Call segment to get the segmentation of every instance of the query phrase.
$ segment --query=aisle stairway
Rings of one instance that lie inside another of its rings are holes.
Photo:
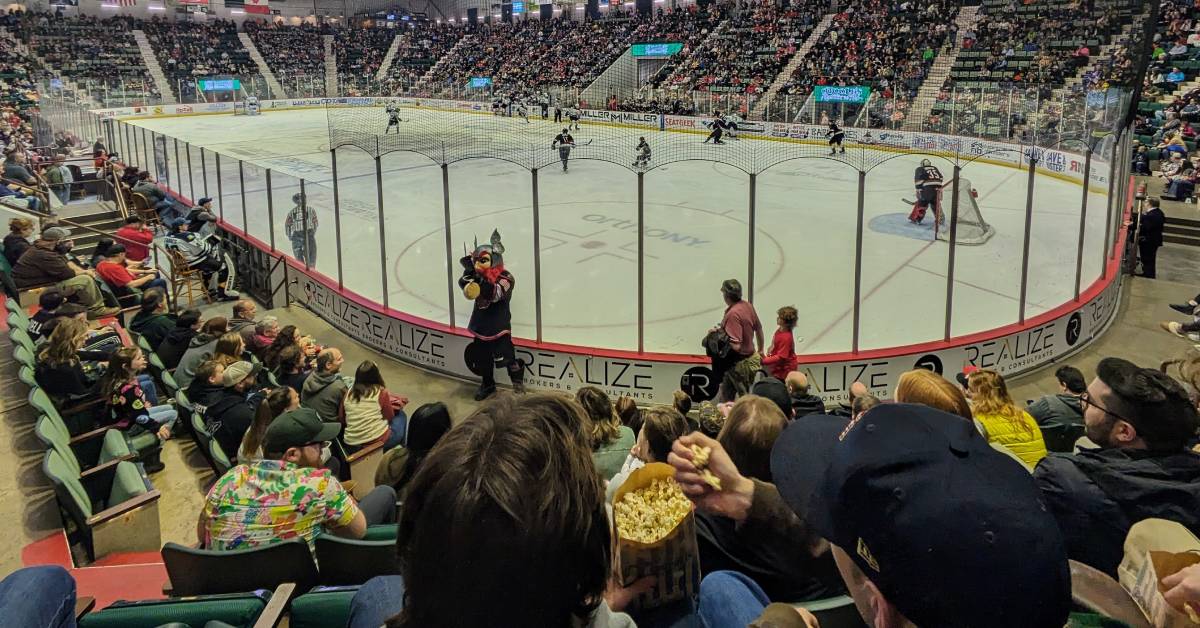
[[[243,45],[259,69],[259,73],[263,76],[271,92],[269,98],[288,98],[289,96],[277,79],[269,66],[254,43],[251,37],[246,32],[238,32],[238,36]]]
[[[473,40],[474,35],[468,34],[461,37],[450,50],[432,65],[416,84],[417,88],[427,87],[436,70],[446,63],[457,62],[457,54],[460,47]]]
[[[144,65],[148,68],[149,73],[160,93],[164,104],[174,104],[178,102],[172,85],[163,72],[152,47],[144,31],[135,28],[132,32],[142,57]]]
[[[325,74],[325,93],[326,97],[334,97],[338,95],[339,89],[337,62],[336,55],[333,47],[334,35],[323,35]]]
[[[387,76],[394,59],[402,38],[397,34],[393,39],[380,65],[375,78],[377,82],[382,82]]]
[[[756,120],[761,119],[768,106],[779,92],[788,82],[793,73],[800,65],[807,54],[826,31],[834,19],[835,14],[829,13],[818,23],[811,34],[795,52],[764,94],[757,102],[752,109],[749,117]]]
[[[939,53],[913,101],[902,128],[906,130],[920,130],[924,121],[928,118],[937,100],[938,95],[950,73],[958,54],[963,48],[963,42],[968,31],[973,31],[982,17],[979,5],[963,6],[955,20],[957,28],[957,36],[954,41],[948,42]]]

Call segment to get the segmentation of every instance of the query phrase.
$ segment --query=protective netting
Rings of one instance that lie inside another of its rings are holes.
[[[977,200],[978,192],[969,180],[961,177],[956,181],[948,181],[943,189],[941,206],[948,223],[937,231],[937,240],[950,241],[952,226],[956,244],[964,245],[979,245],[988,241],[995,232],[994,228],[984,220]],[[956,225],[951,225],[949,221],[953,215],[955,190],[958,198]]]

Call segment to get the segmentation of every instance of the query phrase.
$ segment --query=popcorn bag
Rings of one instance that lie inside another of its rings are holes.
[[[1195,611],[1186,614],[1170,606],[1165,600],[1162,579],[1200,561],[1200,541],[1183,526],[1177,523],[1160,519],[1146,519],[1134,525],[1127,536],[1125,544],[1125,556],[1118,569],[1120,584],[1129,592],[1151,624],[1157,628],[1195,628],[1200,625],[1200,616],[1194,615]]]
[[[655,529],[655,542],[644,542],[630,539],[626,536],[640,536],[650,528],[623,531],[621,522],[624,517],[617,514],[625,495],[645,490],[633,498],[649,494],[658,480],[660,491],[665,480],[678,492],[678,485],[673,481],[674,470],[669,464],[652,463],[634,471],[614,494],[614,521],[618,537],[618,546],[622,583],[625,587],[646,576],[655,577],[656,583],[651,590],[639,596],[635,604],[639,608],[650,609],[693,597],[697,594],[700,576],[695,519],[690,502],[678,518]]]

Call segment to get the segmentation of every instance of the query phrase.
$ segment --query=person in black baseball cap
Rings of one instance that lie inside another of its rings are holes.
[[[1070,576],[1064,540],[1027,470],[992,449],[971,423],[959,417],[921,405],[883,404],[853,420],[818,414],[792,423],[777,440],[770,459],[774,485],[742,478],[716,443],[693,434],[677,440],[670,459],[683,490],[702,509],[719,509],[748,525],[805,530],[827,541],[862,617],[871,626],[1059,628],[1066,623],[1071,605]],[[756,617],[746,610],[766,607],[766,598],[755,585],[718,573],[721,583],[702,582],[700,610],[709,627],[744,626]],[[703,481],[692,464],[691,444],[713,447],[706,468],[722,480],[719,492]],[[720,584],[720,602],[706,605],[705,594]],[[790,522],[781,502],[797,516]]]

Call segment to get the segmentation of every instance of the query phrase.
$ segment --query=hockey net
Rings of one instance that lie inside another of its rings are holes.
[[[955,240],[958,245],[981,245],[988,241],[995,232],[993,227],[985,221],[980,210],[977,197],[978,193],[970,181],[959,177],[957,188],[958,197],[957,212],[957,224],[955,232]],[[946,219],[946,224],[939,226],[936,236],[939,240],[949,241],[951,228],[950,223],[955,191],[955,182],[952,180],[943,185],[941,207]]]
[[[247,115],[246,104],[244,100],[234,101],[233,115]],[[260,104],[259,114],[261,114],[261,106]]]

